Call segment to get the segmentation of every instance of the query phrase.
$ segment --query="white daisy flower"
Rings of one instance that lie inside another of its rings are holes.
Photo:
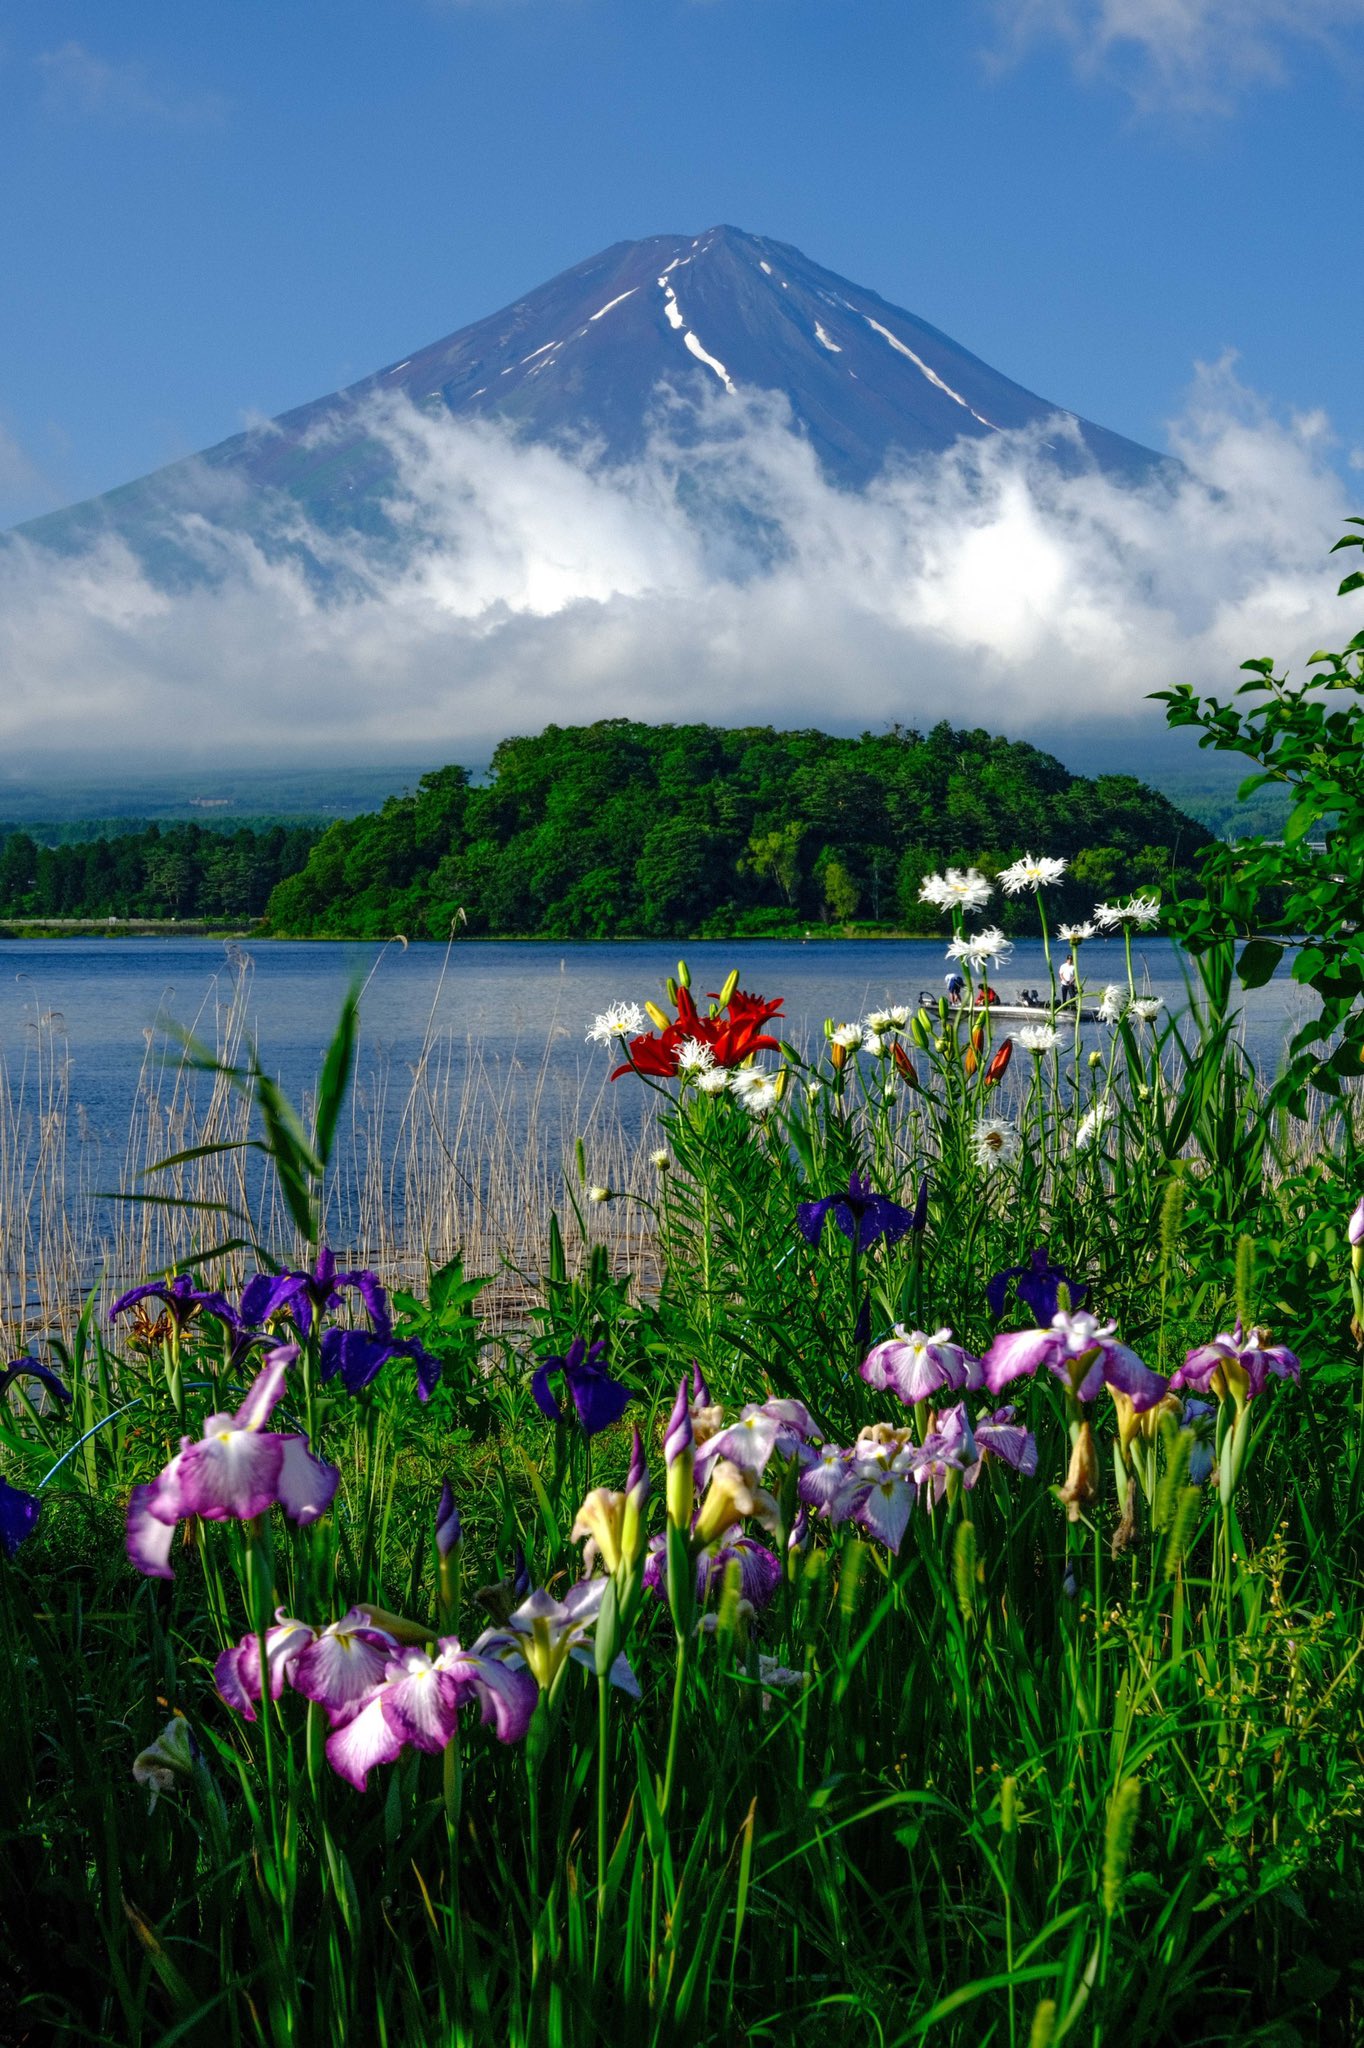
[[[1055,857],[1035,857],[1027,853],[1001,872],[998,879],[1006,894],[1013,895],[1029,889],[1036,892],[1059,881],[1067,868],[1066,859]]]
[[[864,1050],[873,1056],[882,1056],[887,1049],[887,1040],[885,1034],[875,1031],[865,1031],[862,1043]]]
[[[745,1110],[753,1117],[764,1117],[777,1106],[781,1098],[780,1074],[766,1072],[756,1069],[739,1069],[731,1077],[731,1090],[741,1102]]]
[[[1099,903],[1094,914],[1096,923],[1103,931],[1112,931],[1129,924],[1142,928],[1152,927],[1158,922],[1159,903],[1156,897],[1148,895],[1135,895],[1126,903]]]
[[[850,1050],[859,1048],[864,1042],[863,1028],[855,1022],[836,1026],[830,1034],[830,1043]]]
[[[1164,1005],[1163,999],[1156,997],[1133,997],[1128,1005],[1129,1012],[1145,1024],[1154,1023]]]
[[[1006,1119],[992,1117],[978,1119],[972,1128],[971,1141],[977,1163],[986,1173],[1015,1162],[1021,1149],[1021,1137],[1017,1125]]]
[[[714,1052],[705,1043],[696,1039],[690,1039],[683,1042],[677,1049],[678,1072],[689,1079],[710,1071],[715,1067]]]
[[[1108,1024],[1117,1024],[1125,1008],[1127,999],[1125,990],[1118,984],[1108,984],[1098,1009],[1099,1021]]]
[[[1061,924],[1058,928],[1058,936],[1064,942],[1071,945],[1077,945],[1094,936],[1097,928],[1093,922],[1088,920],[1075,924]]]
[[[717,1095],[726,1091],[729,1084],[729,1075],[726,1070],[713,1065],[703,1071],[694,1073],[692,1077],[693,1083],[699,1092],[709,1095]]]
[[[931,875],[924,880],[919,891],[920,900],[944,910],[970,910],[982,908],[988,901],[992,893],[991,883],[976,869],[961,870],[950,866],[943,875]]]
[[[598,1015],[586,1035],[587,1041],[607,1045],[614,1039],[632,1037],[643,1033],[646,1028],[645,1014],[637,1003],[629,1002],[615,1002]]]
[[[1054,1051],[1060,1043],[1060,1034],[1056,1028],[1048,1023],[1023,1026],[1017,1033],[1018,1043],[1028,1052],[1039,1056]]]
[[[589,1203],[599,1205],[608,1202],[612,1197],[612,1191],[608,1187],[597,1185],[591,1185],[586,1190],[586,1197]]]
[[[1074,1143],[1076,1152],[1083,1152],[1091,1146],[1114,1115],[1113,1104],[1105,1097],[1096,1101],[1081,1120],[1077,1129]]]
[[[998,927],[989,927],[974,935],[950,940],[945,957],[965,963],[974,969],[991,963],[998,967],[1013,952],[1013,942],[1007,939]]]
[[[909,1005],[893,1005],[888,1008],[886,1014],[889,1024],[898,1031],[909,1024],[913,1012]]]
[[[862,1021],[864,1030],[876,1034],[883,1034],[894,1027],[894,1019],[890,1011],[878,1009],[868,1012]]]
[[[671,1163],[671,1157],[669,1151],[665,1148],[659,1148],[650,1153],[650,1163],[657,1171],[662,1172],[669,1170]]]

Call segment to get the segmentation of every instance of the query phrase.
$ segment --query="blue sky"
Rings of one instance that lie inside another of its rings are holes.
[[[619,239],[727,222],[780,239],[909,309],[1055,403],[1182,458],[1176,485],[1124,490],[1098,474],[1059,479],[1027,434],[999,434],[844,493],[830,487],[805,445],[741,395],[704,454],[713,483],[783,542],[760,574],[725,561],[665,433],[631,466],[380,406],[370,420],[396,462],[393,510],[413,539],[400,558],[351,536],[311,535],[335,571],[325,588],[208,519],[193,531],[209,580],[171,593],[109,535],[74,559],[0,538],[0,780],[136,761],[150,732],[187,772],[303,749],[310,761],[480,761],[503,733],[610,713],[859,727],[950,718],[1040,740],[1078,767],[1199,760],[1187,735],[1166,735],[1149,693],[1177,680],[1224,692],[1248,654],[1294,661],[1359,629],[1327,551],[1364,499],[1364,403],[1358,371],[1364,292],[1351,152],[1364,110],[1364,0],[218,0],[0,0],[0,526],[115,486],[412,353]]]
[[[1364,0],[735,0],[245,0],[199,8],[174,0],[0,6],[0,517],[14,519],[110,486],[355,377],[473,319],[614,239],[728,221],[781,238],[931,320],[1022,383],[1138,439],[1161,446],[1198,361],[1237,351],[1240,377],[1278,413],[1323,409],[1343,468],[1364,434],[1358,361],[1364,286],[1349,150],[1364,110]]]

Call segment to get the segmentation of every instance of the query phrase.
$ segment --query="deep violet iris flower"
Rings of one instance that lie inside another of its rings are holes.
[[[604,1342],[599,1340],[588,1347],[583,1339],[576,1338],[564,1356],[550,1356],[540,1364],[532,1379],[532,1393],[537,1405],[548,1420],[558,1423],[568,1419],[568,1411],[550,1385],[551,1376],[559,1375],[563,1389],[571,1399],[584,1435],[590,1438],[617,1421],[633,1396],[626,1387],[611,1378],[604,1364]]]
[[[1147,1366],[1134,1352],[1116,1340],[1112,1323],[1100,1325],[1088,1312],[1056,1313],[1049,1327],[997,1335],[981,1360],[983,1383],[992,1393],[999,1394],[1012,1380],[1046,1368],[1068,1385],[1082,1403],[1095,1399],[1105,1386],[1128,1397],[1137,1413],[1152,1409],[1167,1393],[1167,1380]]]
[[[340,1482],[338,1469],[312,1454],[306,1435],[273,1433],[264,1427],[282,1396],[288,1367],[297,1355],[297,1346],[284,1346],[269,1354],[237,1413],[208,1416],[200,1442],[185,1436],[179,1450],[155,1481],[132,1488],[127,1514],[127,1546],[130,1559],[145,1575],[171,1579],[170,1554],[176,1523],[185,1516],[198,1515],[208,1520],[251,1519],[278,1503],[301,1526],[312,1522],[328,1509]]]
[[[29,1377],[38,1380],[52,1397],[62,1404],[69,1407],[72,1396],[54,1369],[31,1356],[23,1356],[14,1360],[0,1372],[0,1398],[19,1379]]]
[[[387,1295],[376,1275],[367,1269],[339,1271],[334,1252],[323,1246],[311,1272],[296,1270],[275,1274],[257,1273],[242,1292],[240,1314],[243,1325],[256,1327],[287,1311],[303,1336],[309,1335],[314,1321],[339,1304],[345,1291],[358,1291],[376,1329],[391,1330],[391,1316]]]
[[[1050,1261],[1046,1245],[1035,1247],[1026,1263],[1006,1268],[994,1274],[987,1286],[987,1299],[991,1315],[998,1321],[1005,1313],[1010,1291],[1030,1311],[1038,1325],[1047,1325],[1060,1309],[1059,1290],[1063,1284],[1067,1290],[1071,1310],[1083,1308],[1090,1289]]]
[[[416,1339],[396,1336],[389,1327],[369,1331],[332,1328],[324,1332],[320,1352],[319,1378],[324,1382],[339,1376],[347,1392],[354,1395],[370,1385],[384,1365],[394,1359],[410,1359],[416,1370],[419,1401],[425,1403],[441,1381],[441,1363]]]
[[[695,1595],[698,1603],[704,1603],[708,1593],[719,1593],[730,1561],[737,1561],[740,1574],[739,1595],[757,1611],[769,1605],[782,1579],[782,1564],[776,1552],[753,1536],[732,1531],[716,1546],[697,1555],[695,1570]],[[662,1602],[666,1597],[666,1537],[660,1532],[651,1537],[643,1575],[644,1587]]]
[[[7,1558],[14,1558],[20,1547],[36,1530],[40,1516],[41,1504],[38,1498],[0,1478],[0,1547]]]
[[[180,1274],[167,1281],[145,1283],[123,1294],[111,1307],[108,1317],[111,1321],[139,1302],[150,1298],[159,1299],[170,1316],[177,1335],[181,1334],[195,1316],[202,1312],[212,1314],[231,1329],[240,1328],[240,1318],[221,1292],[196,1289],[190,1275]]]
[[[834,1223],[843,1235],[860,1246],[867,1246],[882,1238],[890,1246],[915,1227],[914,1213],[872,1190],[870,1184],[853,1172],[847,1189],[815,1201],[798,1204],[797,1224],[801,1233],[812,1246],[819,1245],[826,1217],[832,1215]]]

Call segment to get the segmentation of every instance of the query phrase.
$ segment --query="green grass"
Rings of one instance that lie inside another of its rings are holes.
[[[121,1548],[127,1488],[157,1473],[188,1423],[241,1394],[214,1324],[136,1344],[89,1313],[64,1364],[78,1393],[71,1417],[15,1405],[0,1437],[6,1479],[30,1488],[86,1429],[101,1426],[45,1490],[41,1528],[2,1572],[6,1765],[0,1776],[0,2039],[116,2043],[713,2043],[949,2044],[1350,2042],[1364,2034],[1364,1735],[1359,1308],[1344,1228],[1361,1188],[1353,1097],[1312,1133],[1267,1120],[1212,970],[1191,1014],[1153,1030],[1126,1019],[1087,1056],[1041,1056],[1010,1100],[1023,1143],[1016,1164],[982,1171],[971,1133],[1002,1101],[959,1017],[921,1016],[898,1039],[914,1081],[888,1052],[785,1059],[786,1093],[768,1118],[669,1083],[660,1106],[671,1163],[650,1185],[611,1199],[652,1204],[663,1279],[645,1300],[610,1268],[610,1204],[589,1204],[590,1142],[574,1166],[524,1327],[492,1329],[456,1270],[396,1306],[443,1367],[429,1405],[397,1360],[357,1399],[316,1385],[306,1361],[286,1402],[342,1474],[334,1509],[316,1525],[183,1522],[170,1585],[137,1576]],[[731,1419],[745,1401],[798,1396],[838,1443],[870,1424],[917,1419],[857,1377],[868,1329],[947,1324],[974,1354],[995,1334],[984,1284],[1043,1242],[1148,1363],[1166,1373],[1243,1310],[1301,1356],[1302,1384],[1276,1380],[1249,1407],[1249,1451],[1237,1485],[1189,1484],[1189,1440],[1168,1417],[1115,1466],[1113,1403],[1094,1403],[1100,1488],[1071,1521],[1059,1499],[1079,1416],[1049,1374],[1010,1388],[1038,1443],[1035,1479],[994,1464],[912,1515],[897,1554],[845,1521],[787,1553],[797,1475],[778,1458],[768,1467],[785,1567],[772,1604],[747,1615],[732,1576],[713,1589],[698,1633],[682,1596],[625,1605],[638,1702],[573,1663],[541,1699],[525,1741],[504,1746],[468,1712],[444,1756],[405,1751],[358,1795],[326,1766],[321,1714],[291,1690],[254,1726],[215,1695],[212,1660],[276,1605],[320,1623],[365,1600],[435,1631],[454,1600],[465,1643],[504,1608],[519,1545],[533,1583],[561,1593],[582,1568],[570,1525],[589,1485],[622,1486],[636,1421],[653,1470],[652,1532],[664,1528],[662,1437],[679,1379],[697,1361]],[[598,1336],[636,1397],[623,1422],[592,1441],[545,1421],[529,1395],[535,1360]],[[928,1225],[891,1247],[852,1245],[829,1224],[817,1250],[794,1230],[796,1202],[835,1191],[854,1168],[908,1204],[928,1173]],[[198,1746],[151,1809],[132,1763],[178,1714]],[[277,1120],[273,1143],[302,1225],[325,1145]],[[457,1590],[438,1573],[433,1514],[448,1471],[464,1518]],[[1077,1125],[1098,1098],[1113,1105],[1098,1142],[1076,1152]],[[800,1682],[763,1685],[770,1658]]]

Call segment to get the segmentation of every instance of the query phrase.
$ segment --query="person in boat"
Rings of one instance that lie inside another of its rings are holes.
[[[953,972],[945,975],[945,981],[949,1003],[955,1008],[959,1003],[965,986],[962,976]]]
[[[1072,1000],[1077,992],[1077,976],[1073,959],[1068,958],[1061,963],[1058,972],[1058,985],[1062,1000]]]
[[[987,982],[982,984],[975,997],[975,1001],[978,1006],[986,1006],[996,1004],[1000,1001],[997,993]]]

